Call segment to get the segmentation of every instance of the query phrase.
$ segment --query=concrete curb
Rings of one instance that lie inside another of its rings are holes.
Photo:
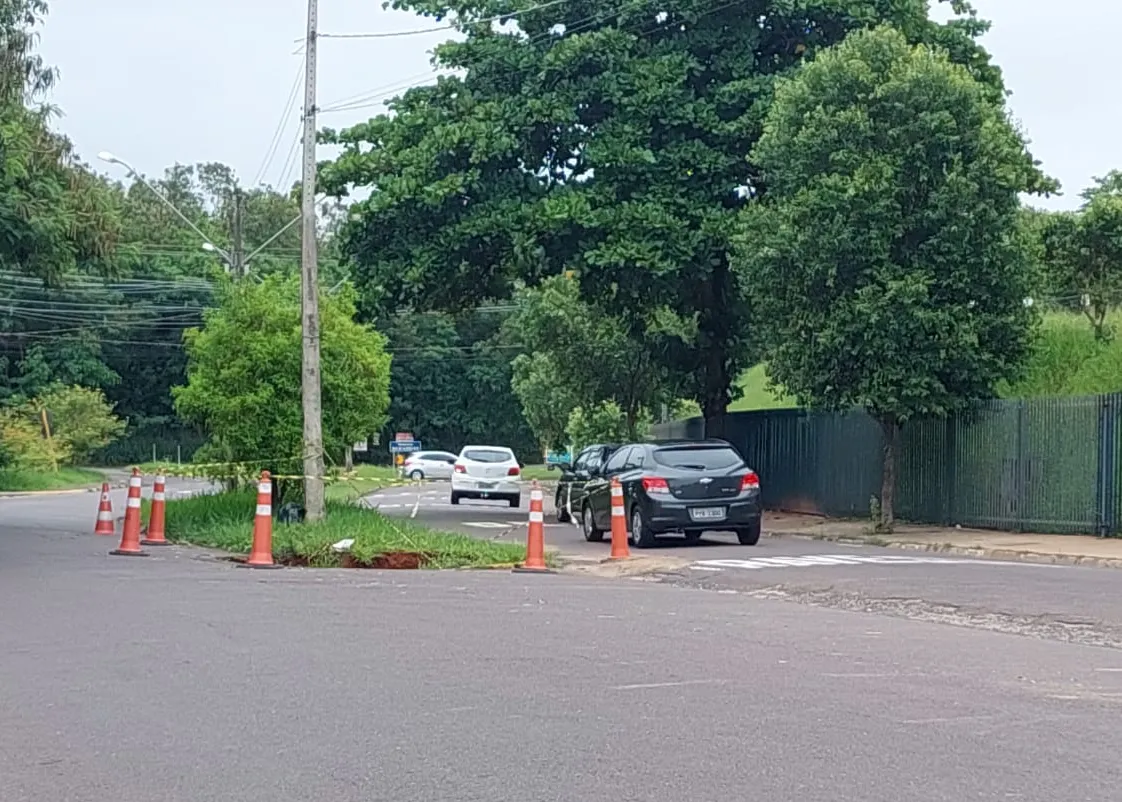
[[[0,499],[28,498],[39,497],[46,497],[99,492],[101,488],[99,487],[90,486],[81,488],[62,490],[36,491],[0,492]]]
[[[876,535],[866,537],[838,536],[801,532],[764,532],[765,536],[772,538],[791,538],[824,542],[834,542],[852,545],[875,546],[905,550],[928,552],[1040,564],[1067,565],[1122,569],[1122,558],[1095,557],[1090,555],[1070,555],[999,548],[958,546],[952,543],[899,540]]]

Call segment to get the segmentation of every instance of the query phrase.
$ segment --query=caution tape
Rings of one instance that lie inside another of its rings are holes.
[[[251,463],[198,463],[184,466],[166,467],[159,470],[160,475],[179,478],[256,481],[260,476],[262,462],[282,462],[280,461],[259,461]],[[272,480],[289,481],[304,481],[310,479],[318,479],[327,483],[367,483],[388,486],[398,486],[422,484],[424,480],[415,480],[402,477],[383,477],[361,476],[357,472],[331,473],[316,477],[304,474],[269,473]],[[286,460],[291,463],[299,458]]]

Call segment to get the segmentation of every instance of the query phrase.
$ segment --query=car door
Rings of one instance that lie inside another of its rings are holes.
[[[443,452],[431,453],[426,466],[426,474],[434,478],[447,479],[451,477],[456,456]]]
[[[571,465],[562,466],[555,501],[555,505],[558,510],[570,510],[578,516],[582,497],[580,492],[585,482],[581,477],[587,477],[587,467],[588,459],[595,449],[587,448],[579,453]]]
[[[603,468],[595,478],[588,483],[586,491],[593,514],[593,520],[599,529],[609,530],[611,521],[611,508],[610,487],[612,478],[618,477],[622,474],[634,447],[630,446],[623,446],[610,456]]]

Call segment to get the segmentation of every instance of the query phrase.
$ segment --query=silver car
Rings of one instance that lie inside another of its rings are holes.
[[[404,463],[404,474],[411,479],[415,480],[432,479],[448,479],[452,477],[453,467],[457,458],[456,454],[440,451],[423,451],[414,453],[408,456]]]

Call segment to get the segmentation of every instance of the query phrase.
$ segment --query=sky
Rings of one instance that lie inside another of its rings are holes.
[[[232,165],[245,186],[261,183],[287,187],[300,176],[297,143],[302,93],[288,104],[303,62],[297,54],[306,26],[306,0],[51,0],[51,13],[43,29],[40,50],[46,61],[58,67],[62,77],[50,100],[63,111],[58,124],[86,161],[95,162],[99,151],[109,151],[147,175],[160,175],[170,164],[216,161]],[[1058,7],[1054,0],[974,0],[975,8],[994,25],[984,42],[1004,72],[1013,114],[1029,138],[1033,154],[1064,187],[1064,196],[1031,201],[1046,208],[1072,208],[1080,204],[1079,193],[1096,176],[1122,166],[1122,105],[1115,100],[1122,71],[1122,50],[1110,43],[1122,24],[1122,3],[1118,0],[1068,0]],[[432,79],[431,49],[450,34],[441,31],[384,38],[321,38],[317,75],[320,127],[344,128],[379,113],[386,95]],[[384,9],[380,0],[320,0],[319,29],[323,34],[391,33],[436,27],[438,22]],[[123,178],[122,168],[98,163],[111,176]]]

